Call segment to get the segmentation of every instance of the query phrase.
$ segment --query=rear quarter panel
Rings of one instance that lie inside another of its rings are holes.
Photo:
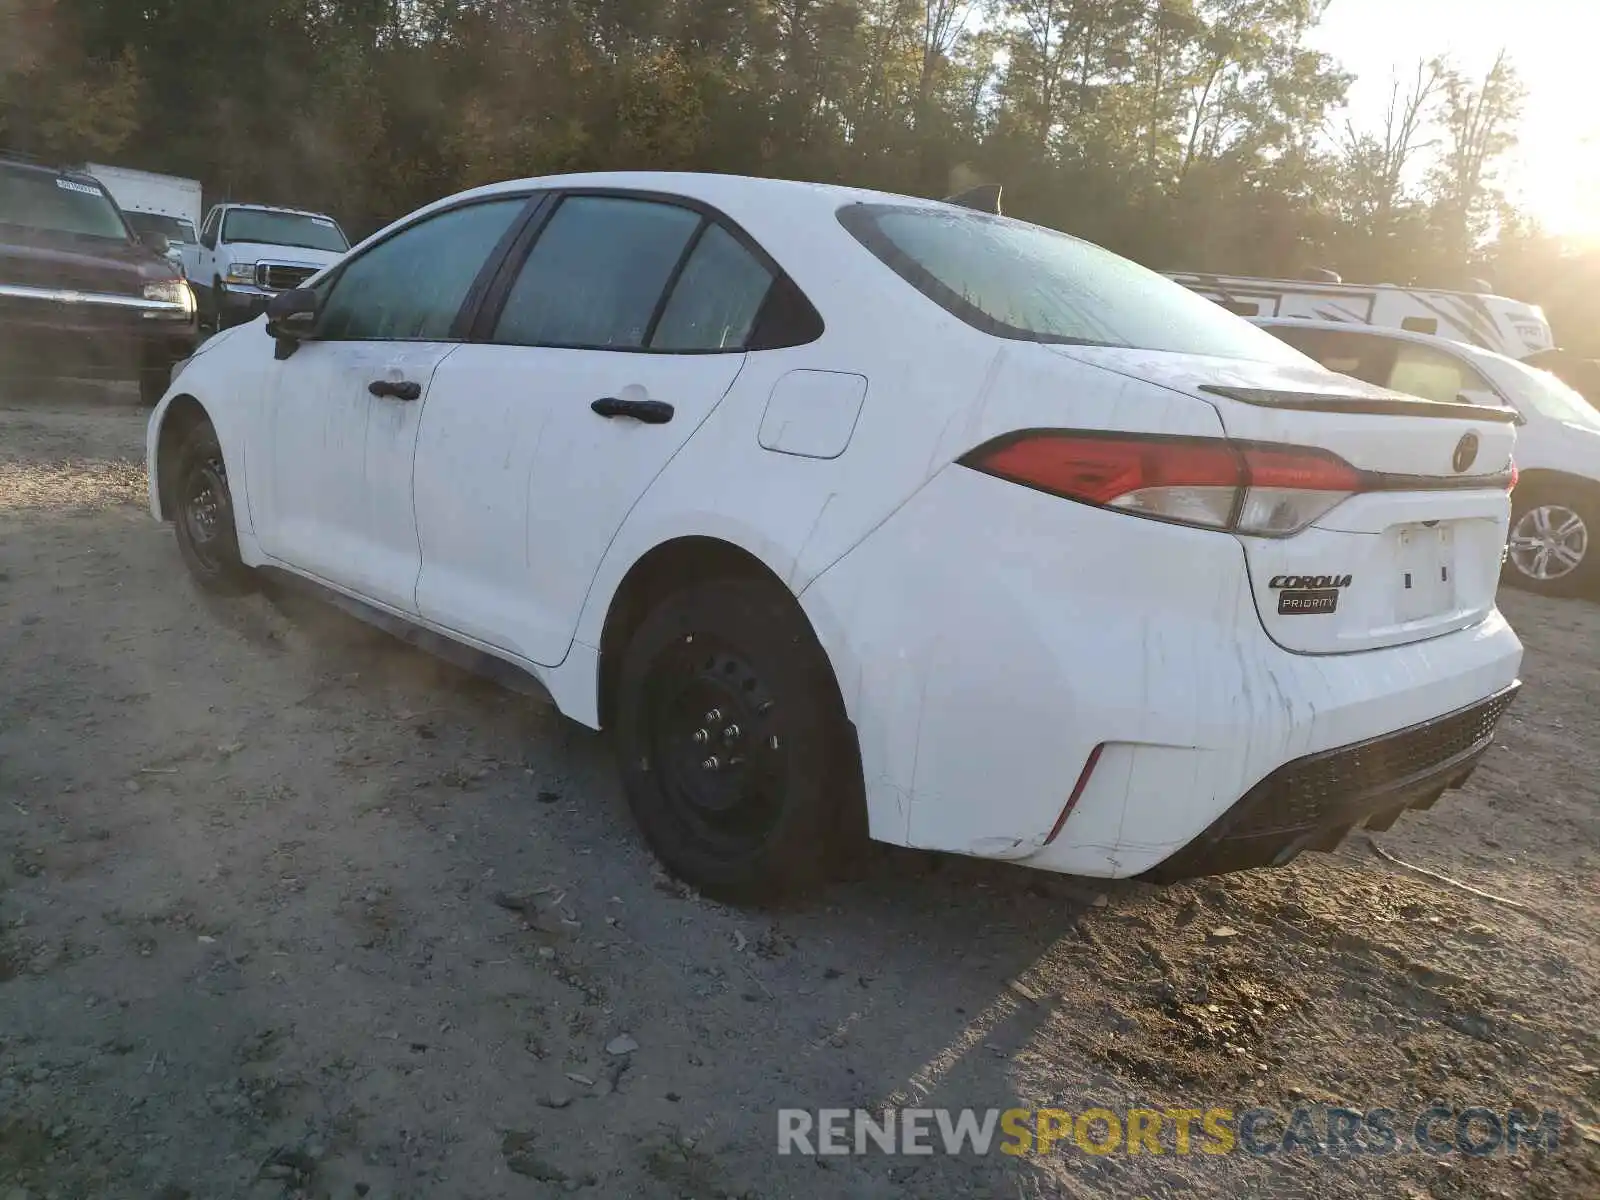
[[[753,553],[796,592],[878,525],[950,458],[951,432],[968,426],[968,414],[985,390],[1000,345],[952,317],[909,287],[854,241],[832,217],[838,202],[803,191],[784,208],[771,201],[745,210],[731,204],[722,205],[793,277],[823,316],[825,331],[817,341],[803,346],[751,353],[728,394],[630,512],[596,574],[576,639],[595,647],[612,597],[631,566],[653,547],[679,536],[716,536]],[[866,378],[866,393],[853,432],[836,458],[807,457],[762,447],[761,427],[775,386],[796,370],[843,372]]]
[[[631,512],[597,573],[577,633],[578,641],[597,646],[610,599],[633,563],[666,539],[694,534],[721,536],[759,556],[797,594],[885,520],[944,466],[990,437],[1029,426],[1147,429],[1217,436],[1215,412],[1203,403],[1065,359],[1040,345],[999,339],[971,328],[913,288],[851,237],[836,220],[839,194],[798,188],[758,193],[746,204],[734,197],[713,197],[791,275],[820,311],[826,327],[821,339],[804,347],[752,353],[729,394]],[[764,449],[759,442],[762,419],[775,384],[795,369],[856,373],[867,378],[867,395],[845,452],[832,459],[807,458]]]

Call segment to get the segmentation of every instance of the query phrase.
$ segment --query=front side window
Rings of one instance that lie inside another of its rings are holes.
[[[96,182],[55,175],[51,172],[0,164],[0,223],[53,233],[126,242],[129,235],[121,216],[109,196]]]
[[[839,210],[839,220],[858,241],[915,288],[970,325],[996,336],[1039,342],[1124,347],[1304,366],[1302,359],[1276,339],[1178,283],[1090,243],[1017,220],[953,208],[856,203]]]
[[[328,285],[319,320],[318,337],[325,340],[446,340],[474,281],[502,237],[526,206],[524,197],[478,203],[431,216],[381,241],[347,263]]]
[[[642,349],[663,292],[703,220],[696,212],[669,204],[611,196],[575,196],[564,199],[541,232],[509,292],[492,338],[496,342],[515,345],[626,350]]]
[[[674,286],[649,345],[652,350],[671,352],[743,349],[774,280],[770,271],[720,225],[707,225]]]
[[[341,229],[331,218],[290,212],[237,208],[227,213],[222,230],[222,242],[249,243],[305,248],[341,253],[350,247]]]

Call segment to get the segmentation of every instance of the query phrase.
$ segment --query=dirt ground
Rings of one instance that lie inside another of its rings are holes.
[[[811,903],[770,913],[708,903],[665,880],[633,831],[601,738],[316,606],[204,601],[187,581],[171,536],[144,511],[143,413],[120,394],[0,404],[0,1200],[221,1197],[957,1197],[1592,1197],[1600,1195],[1600,605],[1503,597],[1527,646],[1526,687],[1471,786],[1377,837],[1387,851],[1522,906],[1503,905],[1382,862],[1362,840],[1284,869],[1175,886],[1108,885],[911,852],[888,852]],[[777,1109],[898,1105],[1002,1108],[1388,1107],[1409,1115],[1433,1103],[1562,1113],[1561,1145],[1549,1153],[1089,1155],[1067,1142],[1045,1157],[778,1156]]]

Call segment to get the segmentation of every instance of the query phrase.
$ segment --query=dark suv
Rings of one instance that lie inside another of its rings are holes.
[[[10,378],[138,378],[142,401],[154,405],[167,388],[172,365],[191,353],[198,337],[193,292],[163,255],[166,246],[139,241],[109,193],[92,177],[0,153],[0,382]]]

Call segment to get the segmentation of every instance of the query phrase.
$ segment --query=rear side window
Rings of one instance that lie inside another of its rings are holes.
[[[657,305],[702,219],[698,213],[674,205],[609,196],[574,196],[563,201],[540,234],[508,294],[492,340],[504,344],[623,350],[643,348]]]
[[[1330,330],[1286,325],[1276,325],[1268,327],[1273,336],[1300,350],[1325,368],[1379,386],[1387,386],[1395,359],[1395,342],[1386,338],[1342,330]]]
[[[1425,345],[1399,342],[1396,347],[1396,357],[1386,385],[1393,390],[1440,402],[1457,402],[1463,392],[1493,392],[1492,388],[1478,373],[1455,357]]]
[[[650,343],[650,349],[670,352],[727,350],[744,348],[774,280],[772,274],[742,245],[720,225],[711,224],[700,235],[672,291]]]
[[[838,219],[857,240],[916,289],[970,325],[996,336],[1050,343],[1101,345],[1301,365],[1304,361],[1271,336],[1183,286],[1091,243],[1020,221],[956,208],[860,204],[841,209]]]

